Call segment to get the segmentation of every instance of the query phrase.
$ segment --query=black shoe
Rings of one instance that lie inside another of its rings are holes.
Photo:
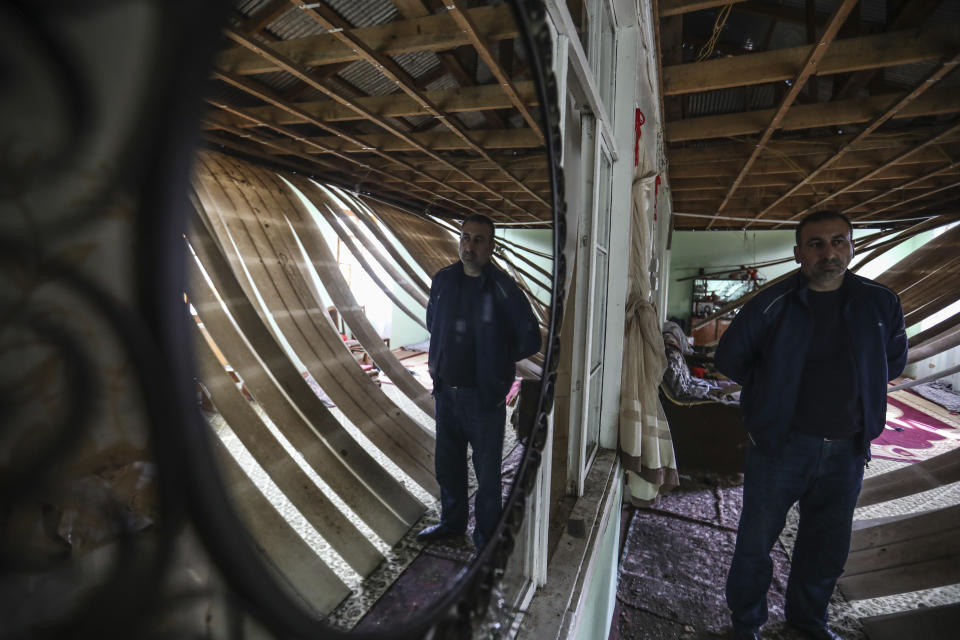
[[[416,540],[420,542],[427,543],[456,538],[464,536],[465,532],[461,531],[452,530],[441,524],[437,524],[426,528],[419,532],[416,536]]]
[[[827,626],[815,626],[813,627],[801,626],[788,623],[789,626],[798,631],[811,640],[842,640],[841,636],[836,633]]]

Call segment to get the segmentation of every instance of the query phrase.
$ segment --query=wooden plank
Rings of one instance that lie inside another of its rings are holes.
[[[284,392],[317,435],[344,459],[351,469],[348,478],[357,477],[356,481],[396,513],[406,522],[413,524],[426,509],[403,485],[370,456],[369,452],[354,440],[320,400],[294,365],[253,307],[251,300],[229,267],[228,261],[195,211],[189,229],[189,238],[191,245],[224,305],[251,348],[268,369],[271,377],[281,386]],[[336,466],[330,469],[338,473]]]
[[[411,419],[387,398],[360,368],[333,325],[326,310],[319,307],[320,296],[313,290],[312,279],[293,269],[301,249],[285,223],[272,223],[271,219],[282,211],[288,219],[309,214],[299,211],[294,205],[293,194],[275,177],[271,188],[269,172],[257,169],[236,159],[221,156],[217,158],[207,157],[208,163],[217,163],[222,185],[229,191],[236,189],[252,206],[250,210],[256,215],[238,215],[254,245],[258,257],[266,263],[268,275],[274,265],[280,268],[274,275],[275,284],[282,273],[286,280],[278,291],[289,282],[283,310],[302,317],[304,311],[311,322],[303,325],[314,330],[315,337],[324,340],[330,349],[328,353],[340,364],[338,382],[352,388],[353,392],[367,395],[373,407],[392,414],[395,419],[392,426],[405,435],[409,446],[416,446],[428,451],[432,463],[433,435]],[[342,408],[342,400],[331,394],[331,398]],[[360,402],[355,395],[351,400]],[[349,386],[348,379],[352,379],[353,384]]]
[[[212,196],[211,203],[204,203],[206,211],[215,211],[227,226],[246,268],[258,284],[259,292],[287,341],[311,374],[352,423],[410,477],[436,496],[439,490],[434,475],[432,435],[411,420],[365,375],[345,346],[325,310],[310,300],[310,285],[301,279],[295,269],[285,268],[287,261],[281,259],[254,215],[253,209],[264,207],[260,195],[231,178],[212,154],[202,154],[198,162],[200,181],[206,184]],[[219,160],[229,163],[229,159],[219,156]]]
[[[867,122],[901,98],[903,94],[885,94],[868,98],[793,106],[784,118],[781,128],[785,130],[797,130],[836,125]],[[773,108],[756,111],[692,118],[666,124],[666,136],[669,142],[674,142],[754,134],[762,132],[774,113]],[[931,89],[914,102],[899,112],[893,119],[909,118],[960,112],[960,93],[951,88]]]
[[[948,530],[960,528],[960,504],[919,513],[900,515],[889,518],[881,518],[881,522],[869,521],[855,521],[851,543],[851,552],[865,550],[943,533]]]
[[[354,35],[372,49],[391,56],[417,51],[444,51],[472,43],[469,37],[459,29],[451,17],[443,13],[352,30]],[[361,59],[359,54],[339,41],[333,34],[324,34],[275,42],[277,50],[285,56],[297,60],[303,65],[315,67]],[[502,4],[496,7],[479,7],[468,11],[482,39],[490,42],[517,38],[519,33],[508,5]],[[221,53],[217,65],[242,75],[260,74],[280,70],[277,66],[240,47],[233,47]]]
[[[946,524],[939,530],[921,535],[913,535],[908,539],[901,539],[878,544],[865,548],[851,551],[844,569],[844,577],[849,579],[862,574],[870,574],[929,561],[948,558],[952,556],[960,556],[960,524],[957,520],[956,514],[952,514],[952,527]],[[960,577],[959,573],[954,577]]]
[[[891,614],[860,618],[863,628],[870,640],[903,640],[907,638],[921,638],[925,640],[954,640],[960,625],[960,603],[931,607],[924,607]]]
[[[432,277],[441,269],[459,260],[458,240],[438,225],[415,215],[364,196],[362,200],[367,203],[418,263],[423,270]]]
[[[336,189],[337,193],[349,204],[354,212],[367,228],[388,252],[394,260],[407,274],[411,280],[425,295],[429,296],[430,284],[414,267],[413,263],[400,254],[396,247],[397,243],[395,239],[388,238],[375,214],[368,204],[344,190]]]
[[[231,321],[200,271],[194,259],[188,266],[190,277],[190,300],[208,333],[222,352],[226,360],[240,376],[263,410],[319,477],[381,538],[392,545],[399,541],[416,519],[402,516],[367,485],[348,463],[348,457],[335,449],[314,430],[303,414],[299,412],[277,381],[267,373],[266,367]]]
[[[939,556],[921,561],[914,560],[911,564],[902,565],[850,576],[842,576],[838,582],[838,587],[848,600],[857,600],[945,586],[956,583],[960,570],[960,554]]]
[[[367,576],[384,558],[371,543],[322,492],[287,453],[266,427],[220,363],[195,322],[196,329],[195,350],[202,380],[215,406],[232,430],[291,503],[344,560],[361,575]]]
[[[343,582],[304,541],[249,478],[226,448],[218,436],[213,435],[212,439],[216,451],[217,463],[230,495],[232,505],[244,523],[255,545],[274,572],[280,584],[288,587],[292,595],[305,603],[310,609],[319,614],[328,614],[352,592]]]
[[[960,345],[960,326],[941,333],[911,347],[908,353],[908,364],[911,364],[946,351]]]
[[[304,248],[311,262],[338,311],[368,354],[399,390],[405,394],[422,411],[431,418],[436,414],[433,399],[430,393],[397,359],[367,319],[354,296],[325,240],[314,222],[304,210],[297,208],[299,219],[288,219]],[[296,183],[302,192],[306,180],[300,179]],[[312,190],[317,191],[315,185]]]
[[[939,25],[926,30],[906,30],[840,40],[833,43],[816,70],[816,75],[828,75],[935,60],[955,54],[956,38],[960,25],[953,23]],[[783,49],[754,53],[747,55],[663,67],[664,95],[674,95],[793,80],[814,46],[804,45]]]
[[[861,507],[899,498],[946,485],[960,480],[960,448],[914,464],[889,472],[868,478],[864,480],[857,506]]]

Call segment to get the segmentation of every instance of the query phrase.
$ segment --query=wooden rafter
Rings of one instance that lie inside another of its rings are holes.
[[[812,47],[804,64],[795,79],[793,84],[781,103],[753,151],[738,175],[733,182],[717,210],[718,214],[724,210],[743,179],[751,169],[754,163],[773,134],[780,126],[782,121],[788,110],[824,56],[850,12],[856,4],[858,0],[842,0],[829,19],[827,26],[818,43]],[[708,229],[713,223],[712,219],[707,225]]]
[[[394,55],[416,51],[446,51],[472,43],[446,12],[409,20],[401,20],[382,25],[353,29],[353,33],[370,48],[386,55]],[[275,50],[279,55],[291,59],[308,68],[343,62],[352,62],[360,59],[359,54],[340,42],[332,33],[287,40],[275,43]],[[519,34],[509,6],[502,4],[496,7],[481,7],[467,10],[483,41],[490,42],[517,38]],[[218,66],[240,75],[259,74],[282,70],[274,62],[263,58],[240,46],[225,51],[219,56]]]
[[[960,185],[960,181],[955,181],[950,183],[926,190],[919,194],[881,207],[853,218],[858,220],[873,216],[879,213],[887,211],[895,207],[899,207],[906,204],[927,198],[937,193],[955,188]],[[960,160],[935,171],[921,176],[910,182],[914,184],[928,180],[940,174],[960,169]],[[875,197],[857,204],[844,210],[845,213],[859,208],[879,197],[884,196],[904,188],[904,184]]]
[[[888,109],[877,117],[855,137],[849,145],[843,147],[835,154],[820,165],[794,186],[767,207],[757,213],[757,219],[762,218],[766,213],[792,195],[800,188],[829,167],[846,153],[850,146],[859,142],[869,136],[883,124],[893,117],[953,70],[960,61],[960,55],[955,55],[954,57],[943,62],[936,71],[922,81],[910,92],[898,100]],[[793,218],[797,217],[802,214],[797,213]]]
[[[956,54],[956,34],[960,28],[960,24],[950,23],[920,32],[915,30],[899,31],[836,41],[817,66],[816,74],[829,75],[935,60]],[[755,53],[748,55],[663,67],[664,95],[673,95],[709,91],[733,87],[786,81],[796,77],[811,53],[812,45],[802,46]]]
[[[809,206],[797,215],[801,216],[811,212],[820,207],[833,198],[855,188],[865,182],[876,177],[883,172],[928,148],[960,132],[960,124],[957,124],[902,153],[877,167],[861,177],[836,190]]]
[[[450,4],[447,7],[450,15],[460,28],[465,32],[471,43],[500,84],[502,89],[531,129],[535,131],[543,142],[543,136],[538,123],[519,96],[511,78],[505,72],[491,52],[476,21],[466,9],[463,0],[449,0]]]
[[[785,130],[799,130],[830,126],[839,126],[868,122],[903,95],[903,93],[872,96],[867,98],[837,101],[825,103],[795,105],[784,117],[781,128]],[[668,142],[676,142],[716,138],[724,138],[761,133],[775,110],[766,109],[757,111],[693,118],[667,123],[665,134]],[[931,89],[895,115],[893,119],[949,114],[960,112],[960,93],[954,89]]]

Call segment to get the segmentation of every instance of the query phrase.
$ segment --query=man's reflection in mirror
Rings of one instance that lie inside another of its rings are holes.
[[[538,352],[541,346],[539,326],[527,298],[511,278],[491,262],[495,244],[494,222],[486,216],[475,214],[466,218],[462,226],[459,247],[459,261],[441,270],[433,277],[426,315],[427,327],[430,333],[429,370],[434,384],[436,432],[435,472],[441,491],[441,521],[416,535],[422,543],[465,536],[468,520],[467,444],[471,447],[473,464],[478,483],[475,501],[476,523],[472,540],[478,550],[482,549],[493,530],[501,512],[501,457],[506,415],[505,399],[515,379],[517,362]]]

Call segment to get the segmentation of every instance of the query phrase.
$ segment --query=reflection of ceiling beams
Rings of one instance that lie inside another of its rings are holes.
[[[887,94],[863,99],[793,106],[783,119],[780,129],[795,130],[868,122],[904,96],[902,94]],[[754,111],[686,119],[667,123],[666,135],[668,142],[674,142],[755,134],[763,131],[774,113],[773,109]],[[960,93],[955,89],[932,89],[898,113],[893,119],[955,113],[960,111]]]
[[[888,33],[835,41],[819,63],[816,72],[820,76],[920,62],[955,55],[960,24],[948,24],[921,33],[914,30]],[[741,56],[663,67],[663,89],[665,96],[790,80],[798,74],[810,52],[811,45],[795,47]]]
[[[349,30],[349,25],[330,9],[322,5],[312,6],[304,9],[307,15],[357,52],[361,58],[373,66],[412,99],[432,117],[442,122],[465,146],[491,163],[497,164],[473,138],[460,120],[447,114],[415,86],[415,80],[392,59],[371,49]],[[501,90],[508,96],[512,105],[518,109],[542,144],[543,137],[536,122],[527,110],[508,77],[491,55],[477,35],[475,28],[467,13],[451,4],[450,12],[457,24],[468,31],[472,42],[499,82]],[[505,176],[515,182],[520,189],[546,205],[546,201],[501,167]],[[413,149],[427,153],[428,147],[418,144],[411,136],[397,136],[404,142],[410,144]],[[382,119],[374,122],[384,127]],[[292,0],[295,5],[301,0]]]
[[[351,98],[346,97],[329,87],[327,83],[315,76],[310,69],[278,53],[274,48],[257,43],[244,34],[227,28],[226,34],[236,42],[268,60],[280,68],[312,86],[328,97],[351,109],[362,117],[445,165],[447,169],[471,178],[457,166],[419,144],[402,131],[382,117],[371,112]],[[271,103],[276,107],[289,108],[287,104],[270,96],[268,92],[251,90],[252,83],[220,71],[214,71],[216,77]],[[313,120],[312,124],[362,146],[356,138],[321,121]],[[520,205],[479,182],[477,182],[491,193],[523,214],[527,213]],[[371,149],[375,154],[383,156],[405,166],[406,162],[395,157],[391,157],[376,149]],[[438,185],[443,185],[443,180],[434,176],[426,176]],[[491,206],[483,202],[477,202],[482,206],[496,212]],[[498,212],[513,220],[513,216],[505,212]]]
[[[483,85],[479,86],[438,90],[424,92],[425,97],[447,113],[457,113],[508,108],[512,105],[498,85]],[[406,95],[391,94],[384,96],[358,97],[353,101],[368,111],[383,117],[395,117],[427,115],[423,107]],[[329,99],[293,103],[296,108],[309,114],[313,117],[328,122],[358,121],[364,118],[355,111]],[[282,124],[295,124],[307,121],[283,109],[267,106],[250,108],[250,111],[265,119],[272,120]],[[537,101],[533,82],[526,81],[515,83],[519,94],[527,106],[535,106]]]
[[[841,4],[835,9],[818,44],[810,49],[807,58],[797,75],[790,89],[775,112],[756,146],[729,188],[717,209],[718,214],[725,209],[745,176],[749,173],[754,163],[759,157],[774,133],[780,126],[788,110],[816,69],[849,13],[859,0],[842,0]],[[708,223],[707,229],[713,224],[715,218]]]
[[[361,134],[354,136],[362,145],[337,137],[304,138],[310,142],[316,142],[326,147],[351,153],[368,152],[371,147],[385,152],[414,151],[419,148],[389,134]],[[528,130],[506,129],[502,130],[480,130],[469,132],[475,146],[479,146],[487,150],[500,149],[536,149],[541,147],[541,143],[534,133]],[[461,137],[448,132],[430,132],[409,134],[410,139],[414,140],[417,144],[435,151],[465,151],[475,148],[466,144]],[[290,148],[316,153],[313,146],[291,141]]]
[[[473,43],[445,12],[410,20],[402,20],[383,25],[354,29],[350,32],[371,49],[385,55],[395,55],[417,51],[443,51]],[[323,34],[277,42],[274,46],[275,52],[306,67],[313,67],[358,60],[361,55],[339,41],[335,35]],[[488,42],[517,38],[519,34],[508,5],[502,4],[496,7],[483,7],[469,10],[469,14],[483,39]],[[221,53],[216,66],[241,75],[264,73],[279,70],[278,66],[242,47],[235,47]]]
[[[457,24],[468,36],[478,54],[496,79],[514,107],[518,110],[528,125],[538,136],[543,142],[543,135],[536,120],[527,109],[523,101],[519,96],[510,78],[490,51],[487,43],[481,35],[480,29],[464,6],[463,0],[450,0],[451,4],[447,6],[448,12]]]

